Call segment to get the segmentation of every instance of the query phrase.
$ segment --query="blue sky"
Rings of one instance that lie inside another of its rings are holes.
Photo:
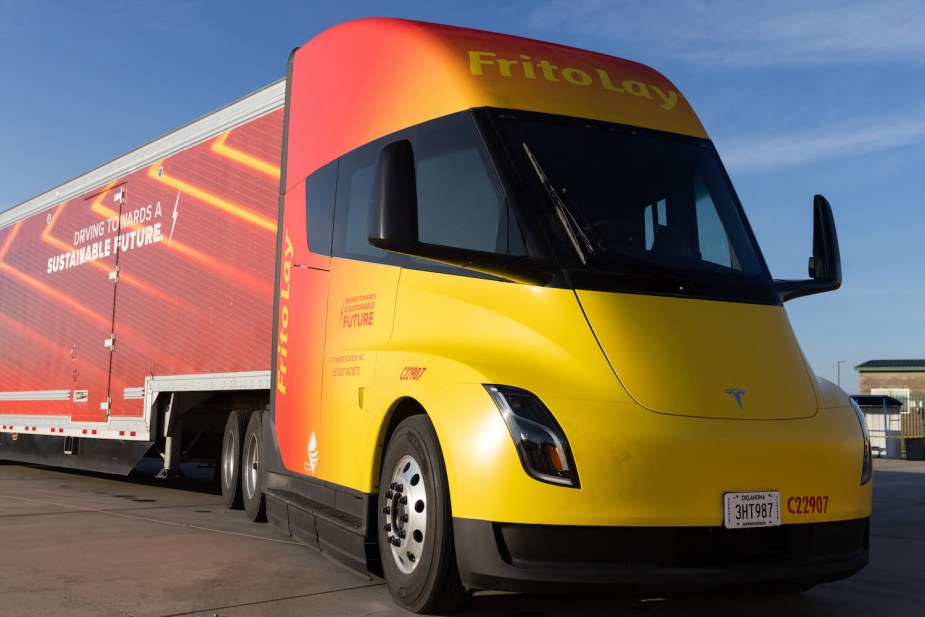
[[[649,64],[667,75],[692,102],[723,158],[775,277],[804,278],[811,245],[811,204],[814,193],[824,193],[832,203],[839,228],[845,283],[837,292],[792,301],[786,306],[806,355],[819,374],[835,382],[840,360],[842,386],[857,391],[855,365],[870,359],[925,358],[925,206],[925,3],[914,1],[693,1],[552,0],[536,2],[332,1],[84,0],[0,0],[0,211],[32,197],[282,77],[289,51],[327,27],[354,18],[383,14],[499,31],[587,48]]]

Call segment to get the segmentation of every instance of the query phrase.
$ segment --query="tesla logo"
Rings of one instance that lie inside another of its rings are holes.
[[[736,388],[725,389],[725,393],[734,397],[737,404],[740,410],[744,409],[743,408],[743,403],[742,398],[746,395],[746,391],[742,389]]]

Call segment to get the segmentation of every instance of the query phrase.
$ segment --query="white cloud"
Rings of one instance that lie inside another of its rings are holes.
[[[530,13],[527,25],[545,33],[563,29],[586,39],[616,43],[686,61],[723,66],[744,66],[820,65],[893,61],[922,63],[925,59],[925,4],[918,0],[843,1],[833,0],[746,0],[739,2],[712,0],[677,2],[670,0],[550,0]]]
[[[771,136],[754,136],[740,135],[725,139],[721,138],[715,139],[719,151],[727,166],[739,173],[800,165],[806,163],[881,152],[903,147],[925,144],[925,111],[920,110],[914,114],[904,117],[880,118],[855,118],[852,122],[813,130],[807,129]]]

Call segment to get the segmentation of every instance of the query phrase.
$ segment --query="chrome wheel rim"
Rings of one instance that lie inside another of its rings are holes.
[[[256,492],[258,465],[259,460],[257,438],[255,434],[250,434],[246,440],[243,464],[243,485],[247,498],[252,499]]]
[[[392,473],[383,511],[386,516],[384,530],[396,565],[403,574],[411,574],[420,563],[427,532],[427,497],[424,485],[424,476],[418,463],[412,456],[404,456],[399,460]]]
[[[237,436],[234,431],[229,431],[226,435],[227,438],[223,447],[222,458],[223,483],[226,488],[231,488],[233,481],[236,468]]]

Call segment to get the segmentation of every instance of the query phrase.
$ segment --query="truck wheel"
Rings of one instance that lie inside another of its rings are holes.
[[[387,446],[381,472],[379,490],[379,549],[386,583],[395,601],[405,609],[418,613],[445,613],[461,607],[468,601],[469,595],[461,583],[455,555],[449,490],[441,451],[434,428],[426,415],[408,417],[398,425]]]
[[[240,410],[233,410],[229,415],[224,432],[219,470],[222,498],[227,509],[241,509],[243,505],[241,482],[240,476],[242,449],[244,430],[247,419],[247,413]]]
[[[261,472],[262,472],[261,458],[262,438],[262,412],[253,412],[250,416],[244,436],[242,456],[241,475],[241,485],[244,508],[247,515],[252,521],[266,521],[265,502],[263,491]]]

